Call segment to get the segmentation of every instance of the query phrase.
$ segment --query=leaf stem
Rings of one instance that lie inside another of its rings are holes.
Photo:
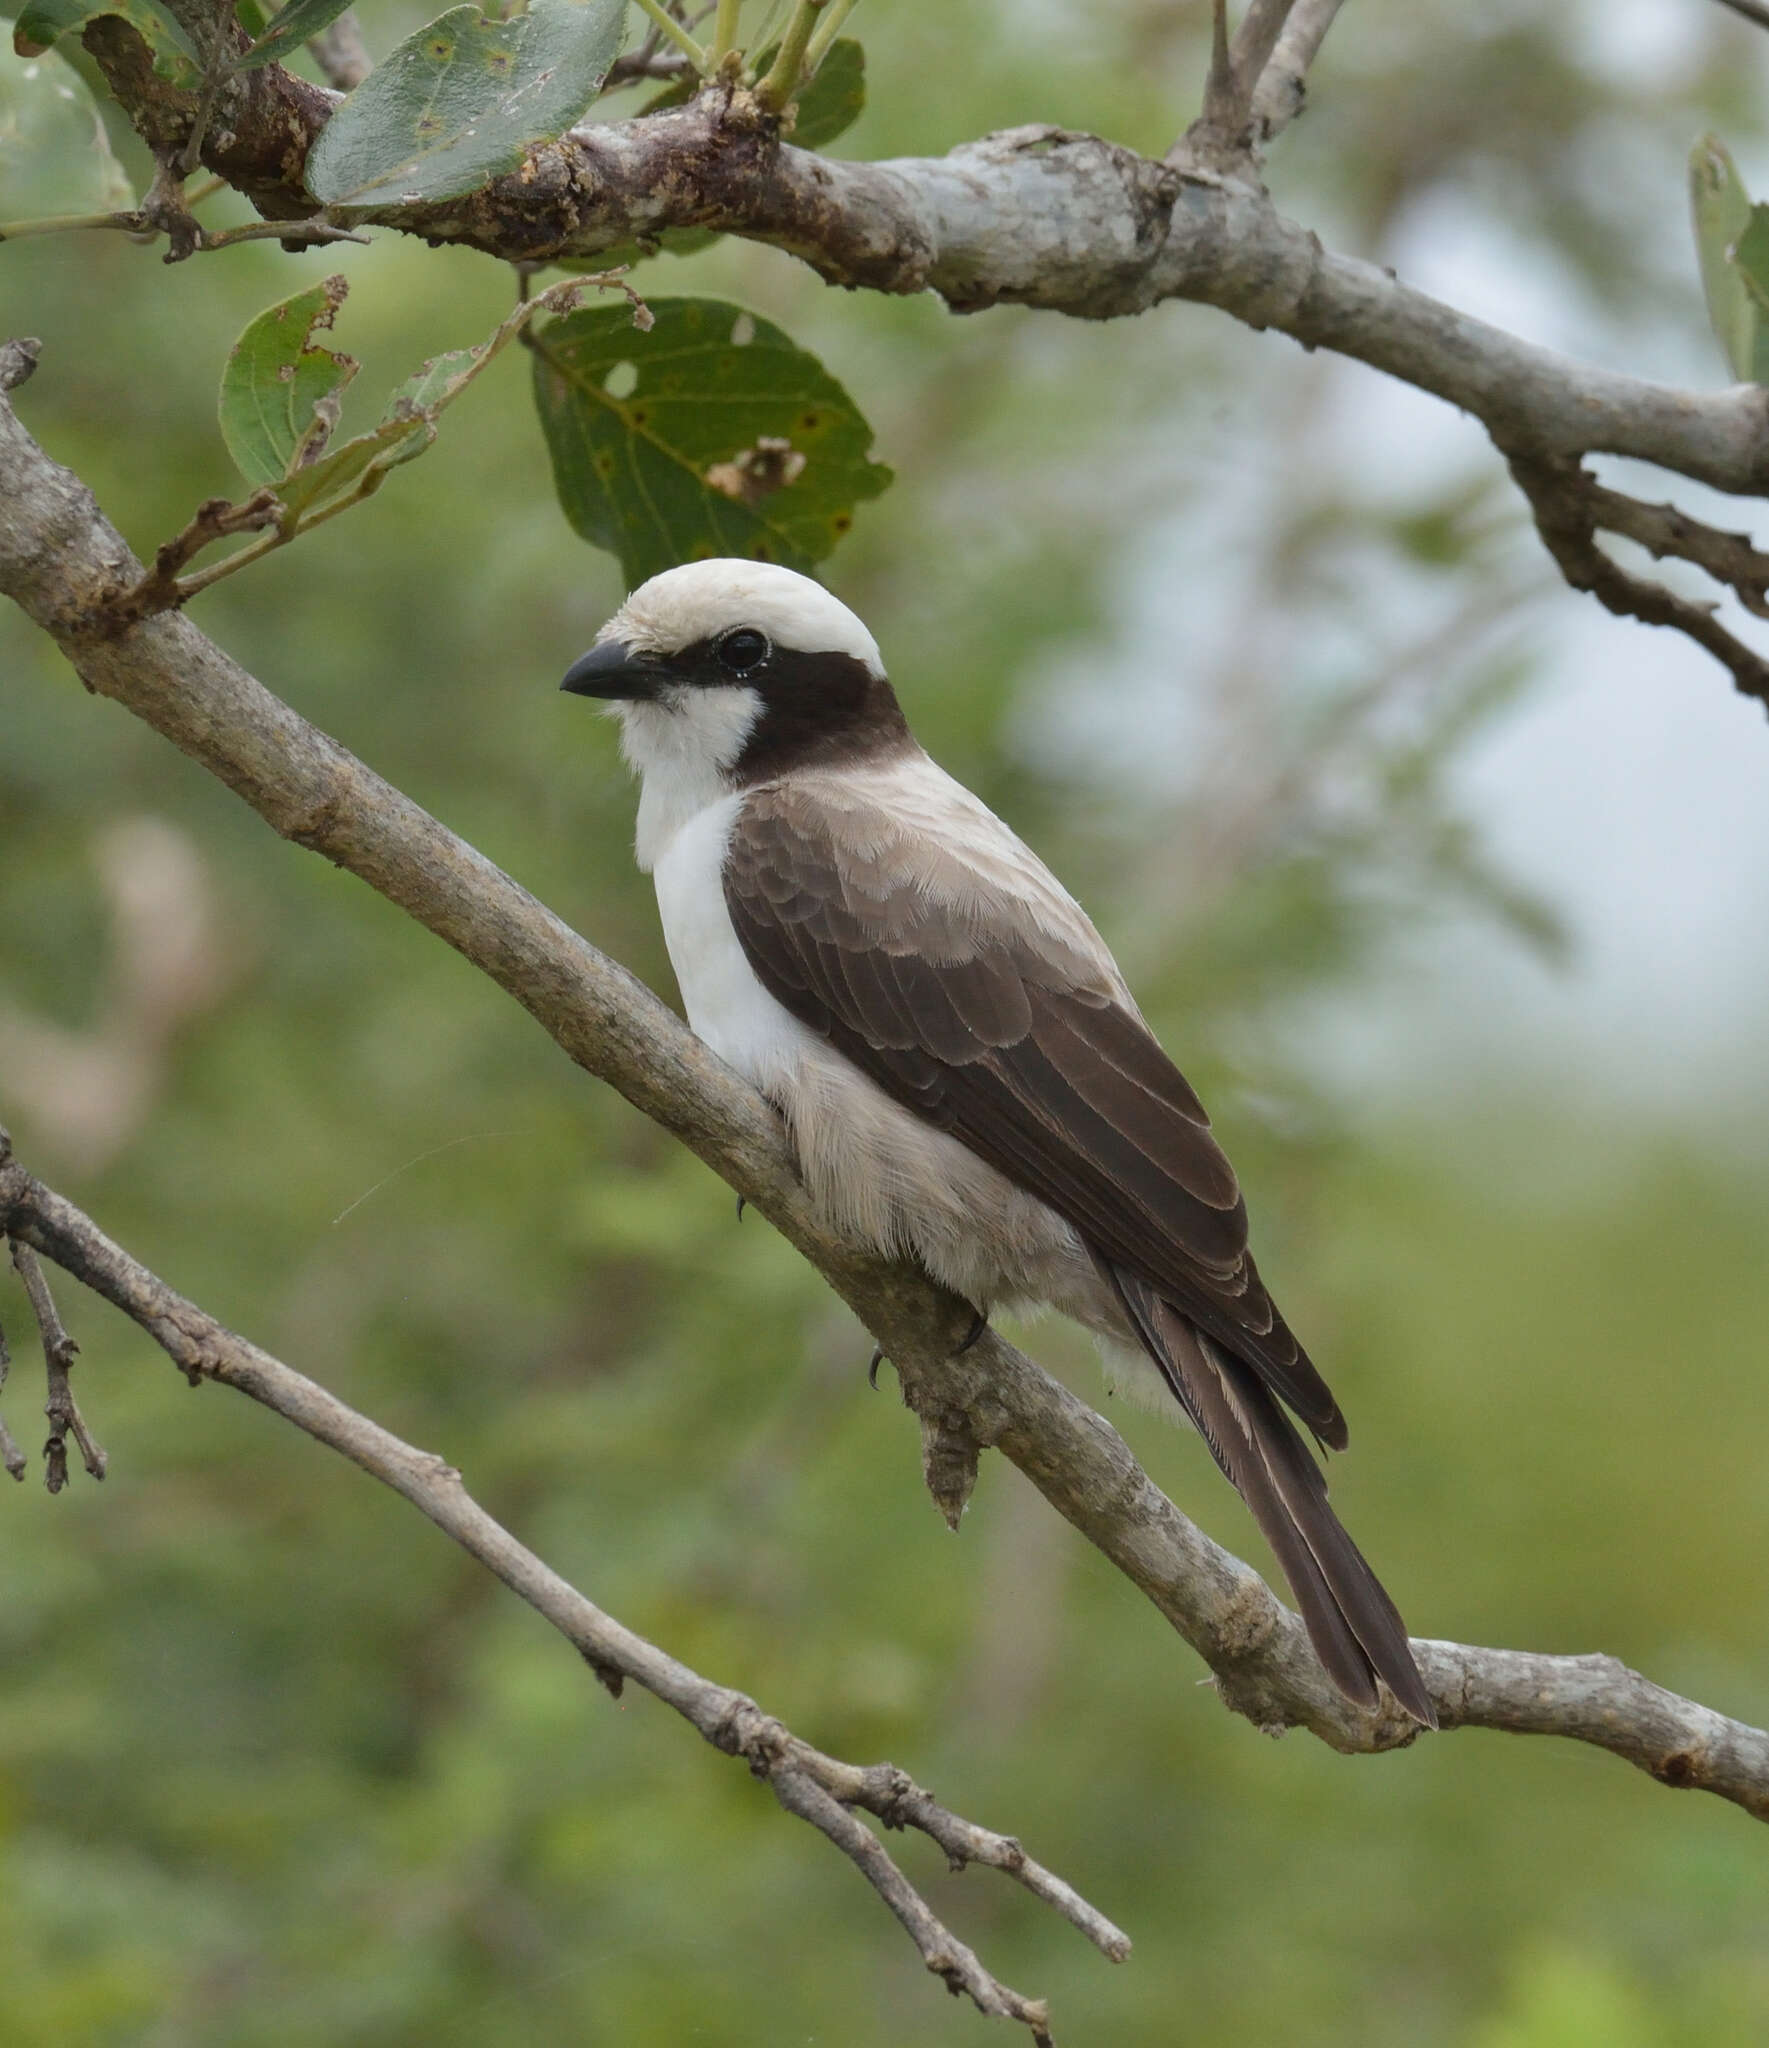
[[[830,0],[823,20],[812,36],[805,52],[805,69],[807,76],[814,76],[858,0]]]
[[[708,60],[711,67],[716,70],[724,58],[736,45],[742,0],[718,0],[713,39]]]
[[[710,70],[708,53],[668,12],[660,0],[634,0],[637,6],[675,46],[684,53],[698,75],[706,77]]]
[[[797,0],[772,68],[756,89],[757,97],[764,106],[779,113],[794,97],[802,81],[807,44],[827,0]]]

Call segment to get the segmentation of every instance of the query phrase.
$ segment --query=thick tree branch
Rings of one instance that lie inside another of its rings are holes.
[[[450,944],[520,1002],[569,1056],[683,1141],[778,1227],[844,1297],[897,1367],[906,1400],[937,1438],[1001,1450],[1150,1600],[1210,1665],[1224,1702],[1264,1727],[1303,1726],[1342,1752],[1369,1752],[1409,1744],[1418,1727],[1390,1705],[1368,1713],[1345,1701],[1322,1672],[1299,1621],[1247,1566],[1203,1535],[1162,1495],[1109,1424],[992,1331],[956,1357],[971,1311],[910,1267],[889,1265],[830,1233],[809,1206],[775,1115],[655,997],[476,852],[272,695],[181,616],[169,613],[113,633],[105,606],[142,571],[81,482],[44,456],[0,395],[0,585],[61,647],[90,689],[123,704],[235,790],[281,835],[347,868]],[[1705,1788],[1769,1820],[1769,1736],[1653,1687],[1610,1664],[1425,1641],[1415,1647],[1443,1724],[1563,1733],[1611,1750],[1668,1783]],[[0,347],[0,392],[30,371],[30,349]]]
[[[1678,390],[1581,363],[1520,339],[1408,288],[1386,269],[1326,251],[1312,233],[1279,213],[1253,172],[1253,150],[1299,106],[1302,78],[1337,10],[1337,0],[1254,0],[1215,72],[1206,116],[1163,164],[1092,136],[1041,126],[1006,130],[936,158],[844,163],[781,143],[776,119],[754,94],[722,76],[685,107],[578,131],[532,152],[522,170],[470,195],[428,205],[353,209],[350,221],[471,246],[525,265],[589,257],[684,226],[753,238],[799,257],[832,283],[893,293],[936,292],[960,312],[1013,302],[1093,320],[1122,317],[1173,299],[1210,303],[1236,319],[1366,363],[1476,416],[1511,463],[1559,464],[1596,453],[1632,457],[1733,494],[1769,495],[1769,392],[1755,385],[1708,393]],[[270,65],[227,83],[202,156],[274,221],[311,221],[315,209],[301,182],[308,149],[330,115],[334,97]],[[1675,593],[1606,570],[1544,522],[1543,533],[1568,579],[1619,611],[1686,632],[1731,667],[1741,689],[1757,694],[1756,657]],[[188,143],[197,99],[155,78],[136,32],[108,17],[89,26],[86,41],[139,130],[163,155]]]
[[[531,1553],[471,1498],[457,1469],[405,1443],[288,1366],[226,1329],[117,1246],[83,1213],[35,1180],[11,1155],[6,1133],[0,1130],[0,1235],[12,1238],[22,1275],[34,1276],[37,1251],[112,1303],[148,1332],[194,1385],[208,1378],[232,1387],[279,1414],[402,1495],[560,1631],[616,1696],[629,1678],[682,1715],[710,1744],[745,1761],[785,1808],[820,1828],[867,1877],[914,1940],[928,1969],[987,2014],[1019,2020],[1041,2044],[1049,2041],[1047,2008],[1001,1984],[937,1918],[853,1809],[865,1810],[892,1828],[915,1828],[940,1845],[954,1870],[972,1862],[1002,1870],[1080,1930],[1112,1961],[1130,1954],[1129,1939],[1062,1880],[1027,1857],[1019,1844],[952,1813],[891,1764],[858,1767],[817,1751],[741,1694],[708,1680],[607,1615]]]

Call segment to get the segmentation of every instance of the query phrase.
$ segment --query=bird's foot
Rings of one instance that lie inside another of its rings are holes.
[[[989,1327],[987,1314],[979,1310],[974,1312],[972,1322],[965,1336],[951,1356],[956,1357],[962,1356],[974,1347]]]

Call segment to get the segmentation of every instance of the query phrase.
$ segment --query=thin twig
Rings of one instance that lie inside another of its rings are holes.
[[[78,1444],[87,1473],[96,1480],[104,1479],[109,1460],[88,1431],[72,1395],[69,1373],[79,1348],[63,1325],[50,1289],[32,1248],[16,1236],[11,1237],[12,1261],[22,1283],[41,1337],[47,1372],[47,1394],[44,1411],[50,1422],[50,1434],[45,1446],[46,1486],[51,1495],[61,1492],[67,1481],[66,1437],[71,1433]]]
[[[1251,104],[1255,147],[1268,145],[1302,110],[1305,101],[1307,74],[1344,0],[1298,0],[1255,87]]]
[[[202,231],[192,253],[209,253],[250,241],[276,239],[289,248],[345,242],[367,245],[368,237],[343,226],[321,214],[299,221],[261,221],[219,231]],[[166,261],[175,260],[169,253]]]
[[[141,235],[153,232],[137,210],[58,215],[0,222],[0,243],[56,233],[97,230],[114,230]]]
[[[1176,148],[1189,146],[1194,154],[1214,158],[1249,157],[1257,139],[1253,111],[1254,96],[1296,0],[1251,0],[1231,42],[1228,37],[1225,0],[1215,0],[1212,19],[1213,48],[1201,115]]]
[[[15,1480],[22,1482],[27,1475],[28,1461],[13,1439],[2,1416],[0,1418],[0,1462]],[[11,1363],[10,1353],[4,1327],[0,1324],[0,1391],[4,1390]]]
[[[1026,1857],[1017,1843],[950,1812],[893,1765],[856,1766],[823,1754],[738,1692],[708,1680],[615,1620],[571,1586],[478,1505],[447,1461],[407,1444],[293,1369],[222,1326],[109,1239],[89,1217],[23,1170],[0,1132],[0,1228],[14,1236],[15,1254],[37,1268],[25,1241],[126,1314],[152,1337],[193,1384],[208,1379],[232,1387],[277,1413],[402,1495],[558,1629],[607,1684],[630,1679],[685,1717],[711,1745],[739,1758],[770,1786],[782,1807],[814,1825],[862,1871],[914,1940],[928,1967],[987,2014],[1020,2020],[1040,2043],[1049,2041],[1047,2008],[1004,1985],[935,1916],[873,1833],[854,1818],[854,1807],[874,1813],[889,1827],[916,1829],[938,1843],[955,1867],[972,1862],[1004,1871],[1074,1926],[1114,1962],[1129,1954],[1128,1937],[1069,1887]]]
[[[1769,662],[1720,623],[1713,602],[1683,597],[1661,583],[1631,574],[1597,543],[1598,530],[1614,532],[1648,549],[1655,557],[1676,556],[1703,568],[1759,617],[1769,616],[1769,557],[1757,552],[1746,535],[1726,533],[1703,524],[1671,505],[1649,505],[1597,484],[1578,459],[1512,456],[1512,474],[1530,502],[1540,535],[1569,586],[1593,595],[1613,614],[1680,631],[1725,665],[1739,691],[1769,706]]]
[[[372,65],[354,9],[347,9],[307,43],[307,48],[327,82],[336,90],[345,93],[353,91],[370,73]]]
[[[670,14],[660,0],[634,0],[639,8],[652,22],[658,31],[681,51],[697,74],[705,76],[709,68],[707,52]]]
[[[195,116],[188,137],[176,161],[180,176],[187,179],[201,164],[202,148],[219,96],[232,73],[232,59],[236,22],[231,6],[221,5],[216,8],[213,26],[213,34]]]
[[[1769,5],[1762,4],[1762,0],[1719,0],[1721,4],[1746,20],[1763,27],[1769,28]]]

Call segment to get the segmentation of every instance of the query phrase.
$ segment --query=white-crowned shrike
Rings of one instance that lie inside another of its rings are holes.
[[[1325,1446],[1344,1448],[1348,1430],[1334,1398],[1272,1302],[1251,1258],[1242,1191],[1197,1098],[1148,1029],[1108,949],[1081,908],[1014,833],[925,754],[910,731],[867,627],[816,582],[771,564],[710,559],[659,574],[632,594],[565,678],[565,690],[609,700],[640,779],[637,860],[653,874],[665,936],[693,1029],[781,1110],[812,1196],[836,1227],[892,1256],[908,1255],[984,1313],[1010,1303],[1047,1304],[1147,1358],[1251,1508],[1286,1573],[1323,1666],[1350,1699],[1374,1706],[1379,1678],[1411,1717],[1436,1722],[1397,1610],[1330,1508],[1322,1474],[1285,1407]]]

